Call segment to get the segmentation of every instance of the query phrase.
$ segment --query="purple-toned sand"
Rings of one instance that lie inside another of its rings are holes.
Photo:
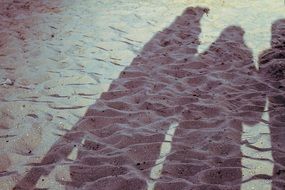
[[[284,96],[285,78],[284,20],[275,23],[273,29],[272,48],[260,56],[260,70],[256,71],[253,62],[252,51],[246,46],[243,36],[245,31],[239,26],[229,26],[223,30],[219,37],[205,52],[198,54],[199,36],[201,32],[200,19],[208,13],[208,8],[195,7],[186,9],[169,27],[158,33],[146,44],[138,56],[121,72],[119,77],[112,82],[107,92],[102,93],[100,97],[87,111],[74,127],[57,141],[39,164],[35,164],[32,168],[17,184],[14,189],[33,189],[42,175],[48,175],[56,165],[69,165],[71,181],[60,181],[68,190],[75,189],[104,190],[147,190],[150,181],[155,181],[154,190],[239,190],[242,182],[242,154],[239,146],[249,143],[241,141],[242,123],[253,125],[261,121],[266,98],[269,97],[270,105],[269,111],[271,120],[269,124],[271,129],[272,149],[274,161],[273,188],[284,189],[285,178],[284,127],[285,100]],[[152,170],[160,156],[161,145],[170,126],[174,122],[179,123],[171,141],[171,149],[165,159],[160,175],[157,179],[150,179]],[[74,148],[78,148],[78,156],[73,162],[67,158]],[[257,178],[267,179],[271,176],[256,176]]]

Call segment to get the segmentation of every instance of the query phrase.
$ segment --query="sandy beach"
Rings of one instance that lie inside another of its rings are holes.
[[[198,190],[203,189],[248,190],[255,189],[266,190],[285,189],[284,110],[285,69],[284,64],[285,4],[281,1],[252,1],[251,5],[244,1],[178,1],[166,0],[154,1],[63,1],[29,1],[5,0],[0,2],[0,139],[1,143],[0,164],[0,189],[42,189],[151,190]]]

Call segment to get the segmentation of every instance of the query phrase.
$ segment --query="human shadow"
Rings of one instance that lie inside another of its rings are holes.
[[[272,153],[274,164],[273,174],[272,179],[272,189],[285,189],[285,123],[285,19],[279,19],[272,24],[271,48],[265,51],[259,56],[260,72],[260,79],[268,86],[264,90],[269,100],[270,131],[272,148]]]
[[[252,53],[243,40],[244,30],[237,26],[230,26],[224,29],[216,41],[204,52],[197,56],[197,48],[199,44],[200,22],[203,15],[209,12],[207,8],[196,7],[186,9],[169,27],[158,33],[146,44],[140,54],[121,73],[118,79],[112,82],[108,91],[103,93],[94,105],[90,106],[82,119],[68,132],[55,143],[44,157],[40,163],[32,163],[32,169],[17,184],[14,189],[33,189],[42,175],[48,175],[54,167],[62,164],[70,166],[70,173],[71,181],[59,181],[69,189],[90,189],[103,190],[122,189],[126,190],[130,189],[142,190],[148,188],[149,180],[155,180],[154,189],[204,189],[208,187],[215,189],[239,189],[242,177],[241,153],[240,148],[241,143],[242,123],[254,124],[260,120],[266,96],[260,92],[259,81],[253,63]],[[166,157],[160,177],[156,179],[149,179],[153,168],[160,155],[161,145],[172,122],[179,123],[174,134],[173,141],[169,142],[172,147]],[[77,158],[73,161],[67,158],[75,147],[78,151]]]
[[[189,76],[184,76],[179,79],[185,96],[192,98],[192,102],[188,100],[183,103],[179,119],[179,124],[173,138],[172,149],[166,160],[160,177],[156,183],[156,189],[170,190],[175,189],[189,189],[193,190],[216,189],[223,189],[240,190],[242,182],[242,158],[241,145],[251,143],[241,141],[243,129],[242,124],[254,125],[260,122],[263,113],[265,102],[265,93],[262,93],[263,85],[260,81],[258,75],[254,66],[252,53],[245,43],[243,38],[244,32],[242,28],[237,26],[229,26],[223,30],[221,34],[215,42],[204,52],[188,60],[183,64],[175,66],[181,71],[188,72]]]

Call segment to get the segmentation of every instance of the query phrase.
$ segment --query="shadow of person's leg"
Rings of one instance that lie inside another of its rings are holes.
[[[262,79],[268,86],[267,93],[269,100],[270,126],[272,146],[272,153],[274,162],[274,166],[272,182],[272,189],[285,189],[285,123],[285,19],[280,19],[273,23],[272,28],[272,34],[271,49],[265,51],[261,54],[259,59],[260,67],[260,71]]]

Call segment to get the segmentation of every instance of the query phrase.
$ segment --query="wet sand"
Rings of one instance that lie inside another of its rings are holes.
[[[243,153],[242,146],[250,146],[252,142],[243,141],[244,130],[243,125],[252,126],[264,122],[264,110],[266,97],[271,91],[265,91],[267,85],[254,67],[254,56],[244,39],[244,30],[239,26],[226,26],[216,41],[204,52],[198,54],[200,27],[200,19],[209,14],[207,8],[189,8],[168,27],[161,32],[156,33],[144,46],[145,36],[140,40],[132,36],[139,31],[136,27],[132,32],[116,25],[106,26],[125,45],[117,45],[119,42],[107,42],[101,39],[86,53],[92,55],[87,57],[83,47],[91,47],[92,35],[85,34],[84,40],[74,44],[65,39],[80,18],[74,20],[72,25],[62,29],[62,33],[57,34],[58,30],[69,17],[55,16],[71,8],[72,3],[49,5],[30,5],[24,2],[14,9],[40,9],[34,14],[44,19],[49,18],[49,25],[42,23],[40,30],[49,28],[46,33],[39,35],[38,28],[34,27],[35,32],[31,35],[31,28],[24,33],[15,32],[17,45],[10,39],[5,43],[11,45],[11,49],[6,47],[3,56],[8,64],[2,64],[1,68],[5,74],[1,87],[1,122],[3,145],[6,149],[1,156],[1,181],[4,189],[11,189],[15,183],[25,189],[49,187],[55,189],[171,189],[204,189],[208,187],[215,189],[245,189],[258,186],[240,187],[243,181],[250,182],[256,179],[264,179],[268,184],[265,189],[271,189],[271,175],[263,170],[270,170],[271,164],[262,169],[261,174],[248,181],[243,174]],[[7,14],[7,18],[16,23],[23,23],[24,28],[33,26],[41,19],[31,21],[22,16],[17,17]],[[280,166],[283,155],[273,151],[273,157],[280,160],[274,171],[281,174],[283,170]],[[275,138],[275,131],[271,137],[273,146],[280,146],[279,137]],[[283,178],[277,178],[273,184],[282,188]],[[102,64],[91,70],[90,59]],[[269,97],[269,111],[275,100]],[[271,118],[280,117],[277,112],[269,114]],[[45,42],[30,46],[32,41]],[[57,138],[61,139],[48,151]],[[25,163],[40,163],[24,167]],[[79,38],[75,32],[70,39]],[[48,59],[41,59],[43,52]],[[146,24],[148,27],[155,25],[151,22]],[[24,73],[36,73],[27,77]],[[64,42],[58,44],[63,36]],[[121,50],[119,54],[113,47]],[[138,55],[133,61],[127,61]],[[175,18],[178,14],[167,17]],[[267,139],[266,145],[271,141]]]

